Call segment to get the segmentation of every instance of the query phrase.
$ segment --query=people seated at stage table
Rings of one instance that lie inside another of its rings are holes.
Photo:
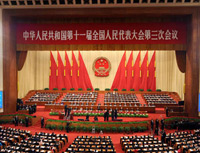
[[[165,143],[163,143],[157,138],[153,136],[149,135],[147,136],[125,136],[120,138],[120,142],[123,150],[127,153],[131,153],[137,150],[137,152],[149,152],[170,153],[175,153],[175,149],[174,148],[169,146]]]
[[[33,135],[30,134],[30,131],[18,130],[20,129],[6,128],[0,127],[0,144],[1,142],[3,146],[0,151],[1,153],[14,152],[46,152],[54,150],[54,152],[59,152],[60,149],[68,142],[68,138],[66,135],[62,134],[57,134],[57,135],[53,133],[43,133],[41,132],[37,134]]]
[[[60,93],[50,93],[36,92],[38,93],[34,93],[36,94],[32,96],[27,100],[25,101],[27,102],[50,102],[51,103],[55,101],[60,95]]]
[[[195,153],[200,152],[200,135],[197,131],[199,130],[194,130],[193,132],[189,131],[180,132],[170,133],[167,134],[166,137],[165,141],[175,148],[181,148],[181,151],[184,153]]]
[[[86,93],[67,93],[63,99],[62,100],[63,102],[68,101],[75,101],[88,102],[86,101],[91,102],[96,102],[97,96],[98,98],[98,93],[96,92],[88,92]]]
[[[177,102],[172,98],[168,95],[166,94],[143,94],[143,96],[149,105],[150,104],[177,104]]]
[[[87,92],[85,93],[67,93],[61,101],[61,103],[68,102],[70,102],[70,105],[76,105],[74,106],[78,105],[76,106],[83,105],[81,106],[89,105],[93,105],[95,104],[97,100],[98,94],[97,92]]]
[[[37,109],[36,110],[37,106],[36,104],[32,105],[28,105],[20,104],[21,105],[17,104],[17,111],[24,111],[22,110],[28,111],[29,114],[31,114],[35,113]]]
[[[72,144],[68,147],[64,153],[82,152],[103,152],[112,153],[116,153],[116,151],[111,140],[110,136],[99,137],[85,136],[77,136]]]
[[[104,101],[104,105],[107,106],[120,106],[120,107],[124,106],[127,107],[125,106],[135,107],[142,106],[139,101],[136,95],[131,93],[117,93],[109,92],[105,94]]]

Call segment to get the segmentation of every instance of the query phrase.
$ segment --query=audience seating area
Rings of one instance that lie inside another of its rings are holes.
[[[124,106],[129,105],[133,106],[137,106],[141,105],[135,94],[119,93],[118,93],[109,92],[105,94],[104,100],[104,104],[105,106],[108,105],[122,106],[122,105]]]
[[[79,137],[75,138],[74,142],[68,147],[64,153],[72,153],[77,152],[75,153],[88,152],[103,152],[112,153],[116,153],[116,151],[111,140],[110,136],[99,137],[85,136],[77,136]]]
[[[36,104],[32,105],[31,105],[17,104],[16,108],[18,112],[18,113],[22,113],[27,114],[27,113],[32,114],[36,112],[37,108],[36,109],[37,105]]]
[[[175,153],[175,152],[174,148],[169,146],[165,143],[163,143],[159,140],[153,136],[147,135],[149,136],[127,136],[121,137],[120,141],[122,148],[125,152],[126,153],[131,153],[135,151],[145,153]]]
[[[37,92],[27,100],[26,99],[27,104],[29,102],[38,102],[51,103],[55,102],[57,99],[58,97],[59,99],[60,93],[51,93],[41,92]]]
[[[170,144],[172,146],[177,149],[181,149],[181,152],[186,153],[195,153],[200,152],[200,130],[194,130],[194,133],[189,132],[185,131],[187,132],[181,132],[169,133],[167,134],[165,139],[166,143]]]
[[[152,104],[157,106],[162,105],[166,105],[164,106],[169,105],[173,105],[178,103],[172,98],[168,95],[166,94],[143,94],[144,99],[146,100],[147,104]]]
[[[125,153],[131,153],[135,152],[142,153],[174,153],[178,152],[185,153],[196,153],[200,152],[200,129],[192,131],[184,131],[169,133],[165,137],[163,142],[160,141],[158,137],[155,137],[151,135],[133,136],[124,136],[120,138],[120,142],[122,149]],[[68,142],[68,136],[64,134],[46,133],[40,132],[33,135],[29,131],[12,128],[9,127],[7,128],[0,126],[0,144],[1,142],[0,151],[2,153],[9,153],[7,152],[16,153],[20,152],[49,153],[58,153]],[[67,149],[62,153],[72,153],[99,152],[116,153],[115,149],[110,136],[77,136]]]
[[[78,105],[85,106],[92,105],[96,104],[97,100],[98,94],[97,92],[87,92],[85,93],[67,93],[61,101],[61,103],[70,102],[70,105],[75,106],[80,106]]]
[[[0,127],[0,141],[2,144],[3,145],[0,151],[1,153],[16,152],[28,152],[41,153],[39,152],[46,153],[58,153],[61,149],[68,141],[68,137],[65,135],[50,133],[52,134],[46,133],[40,133],[33,135],[30,134],[30,131],[26,131],[12,128],[8,128]]]

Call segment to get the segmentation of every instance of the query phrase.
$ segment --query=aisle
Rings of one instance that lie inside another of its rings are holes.
[[[103,94],[99,93],[98,96],[97,101],[97,105],[100,104],[100,105],[104,105],[104,98],[105,94]]]
[[[145,101],[141,94],[136,94],[137,97],[141,105],[142,104],[143,105],[147,103]]]

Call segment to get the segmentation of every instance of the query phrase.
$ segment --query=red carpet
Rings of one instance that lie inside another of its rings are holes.
[[[137,97],[139,101],[142,105],[146,104],[145,100],[144,99],[141,94],[136,94]]]
[[[104,98],[105,94],[103,94],[99,93],[98,95],[97,102],[97,106],[99,104],[104,105]]]
[[[53,132],[57,134],[64,134],[64,133],[68,135],[69,143],[59,152],[61,153],[66,150],[67,147],[73,142],[76,137],[81,135],[95,136],[99,136],[99,133],[94,134],[90,133],[76,132],[67,133],[64,131],[54,130],[56,131],[50,130],[48,130],[44,128],[42,129],[40,126],[40,122],[37,122],[35,126],[25,127],[20,126],[16,127],[15,126],[10,124],[5,125],[3,126],[9,127],[21,129],[25,130],[29,130],[33,134],[36,132],[44,132],[51,133]],[[138,133],[127,134],[123,133],[105,133],[101,136],[111,136],[111,138],[112,140],[117,153],[123,153],[120,143],[120,137],[127,135],[146,135],[150,134],[149,130],[148,132]],[[146,120],[166,118],[166,116],[165,114],[161,114],[155,113],[157,114],[149,114],[149,117],[147,118],[126,117],[120,117],[118,118],[123,119],[124,122],[135,121],[144,121]],[[42,116],[46,119],[44,120],[50,119],[54,119],[58,120],[58,116],[49,116],[49,111],[44,111],[44,106],[37,106],[37,112],[32,115],[35,116]],[[78,121],[78,118],[82,118],[85,119],[85,117],[83,116],[78,116],[73,118],[75,119],[73,120]],[[99,117],[99,121],[102,122],[104,121],[103,117]],[[93,117],[90,117],[90,121],[93,121]],[[103,98],[105,97],[100,97]],[[111,118],[110,119],[111,121]]]

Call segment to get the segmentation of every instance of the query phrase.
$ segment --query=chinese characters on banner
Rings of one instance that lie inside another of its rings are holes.
[[[186,25],[183,23],[97,23],[87,23],[77,24],[72,24],[18,24],[17,29],[17,43],[20,44],[64,44],[186,44]]]

